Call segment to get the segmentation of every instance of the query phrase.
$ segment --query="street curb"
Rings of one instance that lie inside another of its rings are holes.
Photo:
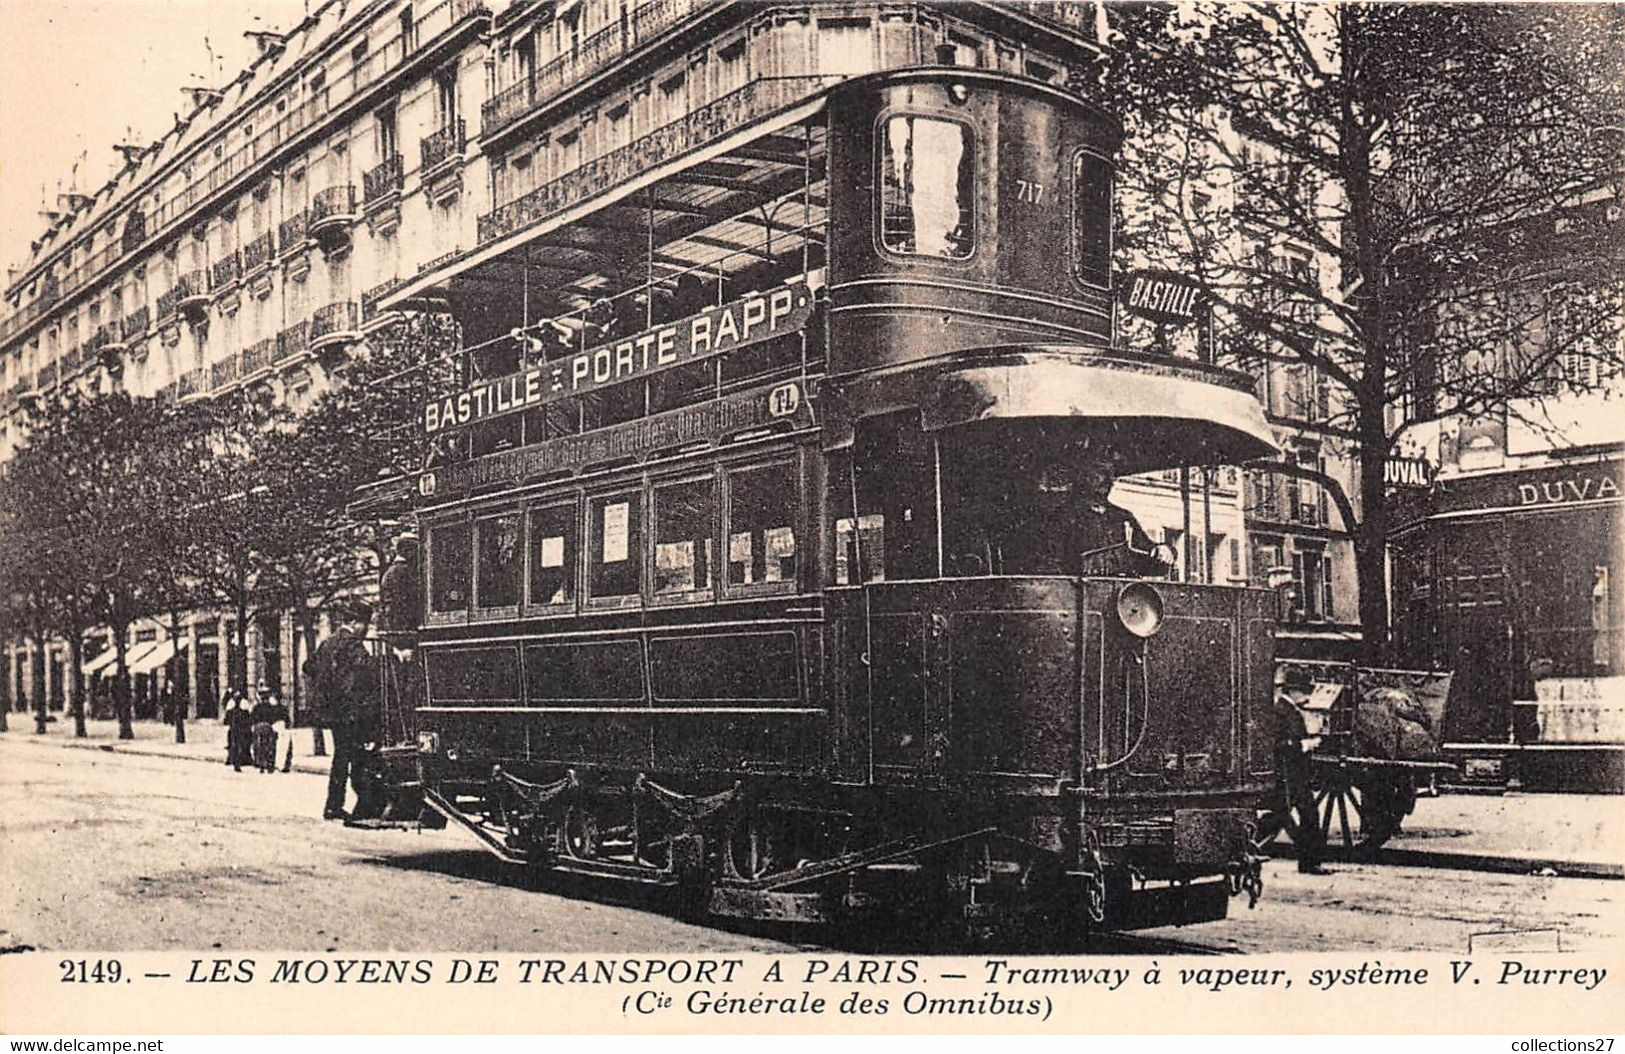
[[[1517,856],[1476,853],[1455,853],[1439,851],[1385,847],[1376,851],[1375,855],[1362,858],[1328,847],[1323,858],[1330,863],[1366,863],[1507,874],[1532,875],[1538,872],[1551,872],[1547,877],[1582,878],[1613,880],[1625,879],[1625,865],[1552,859],[1529,856]],[[1296,859],[1295,851],[1289,841],[1275,843],[1268,847],[1271,856],[1280,859]]]
[[[64,740],[29,736],[31,737],[17,740],[39,746],[52,746],[69,749],[92,750],[103,752],[224,766],[224,759],[178,754],[150,748],[95,741]],[[318,766],[311,762],[295,761],[291,771],[325,776],[330,773],[327,765]]]

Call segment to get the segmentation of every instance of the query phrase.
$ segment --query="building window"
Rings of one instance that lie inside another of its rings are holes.
[[[673,599],[710,596],[713,581],[715,488],[713,480],[708,478],[658,486],[654,490],[655,545],[654,550],[654,596]]]
[[[398,128],[396,112],[394,107],[387,107],[376,111],[378,155],[381,161],[386,161],[399,154]]]
[[[462,612],[468,610],[470,599],[469,585],[471,564],[471,528],[466,524],[451,524],[434,528],[430,535],[431,611],[437,613]]]
[[[975,167],[974,144],[970,127],[954,121],[900,114],[886,120],[881,145],[881,235],[883,247],[892,252],[958,259],[970,257],[975,243],[974,181]]]
[[[798,506],[798,488],[794,462],[765,466],[754,466],[729,472],[727,516],[728,587],[789,586],[796,582],[798,550],[795,526]]]
[[[827,76],[851,76],[873,72],[876,67],[876,39],[869,19],[852,19],[823,19],[818,22],[818,71]]]
[[[1074,159],[1073,188],[1073,240],[1075,277],[1084,285],[1104,288],[1110,285],[1112,202],[1112,170],[1108,161],[1093,154],[1080,152]]]
[[[478,571],[476,582],[476,604],[480,609],[517,607],[520,594],[522,559],[520,544],[520,519],[517,512],[480,520],[477,524],[476,564]]]
[[[557,606],[571,603],[575,595],[574,573],[576,565],[577,535],[577,506],[572,503],[533,509],[530,514],[529,536],[530,554],[530,584],[529,603],[534,606]]]
[[[409,5],[400,12],[398,20],[400,29],[400,37],[404,54],[416,49],[416,28],[411,6]]]
[[[1332,619],[1335,615],[1334,598],[1333,562],[1331,555],[1323,555],[1321,571],[1322,596],[1320,609],[1323,616],[1328,619]]]
[[[593,498],[589,503],[589,590],[591,597],[638,597],[641,587],[641,495],[635,491]]]
[[[435,79],[436,114],[439,128],[447,128],[452,126],[458,117],[457,75],[455,65],[436,72]]]

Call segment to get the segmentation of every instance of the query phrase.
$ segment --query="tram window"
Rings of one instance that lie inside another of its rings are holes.
[[[838,519],[835,524],[836,536],[835,585],[850,585],[862,581],[885,581],[885,516],[880,514],[867,514],[857,518],[857,535],[854,539],[854,520],[849,517]],[[861,577],[853,573],[854,566],[861,567]]]
[[[534,606],[568,605],[574,598],[574,575],[576,564],[577,534],[576,521],[577,507],[573,504],[535,508],[530,512],[529,535],[530,557],[529,603]]]
[[[658,486],[654,490],[655,548],[654,595],[668,598],[709,594],[712,588],[715,488],[711,478]]]
[[[886,120],[881,147],[881,235],[884,248],[893,252],[957,259],[970,257],[975,241],[974,185],[975,161],[971,128],[959,122],[901,114]]]
[[[728,527],[728,586],[733,587],[764,586],[795,583],[798,549],[795,527],[797,508],[797,481],[794,463],[787,462],[768,466],[754,466],[729,473]]]
[[[513,607],[519,603],[522,560],[520,545],[520,517],[514,513],[478,520],[476,528],[477,553],[476,603],[479,608]]]
[[[641,495],[637,491],[593,498],[589,503],[590,535],[589,591],[592,597],[634,597],[640,594],[641,577],[642,529]]]
[[[468,609],[470,599],[471,529],[468,524],[449,524],[433,528],[430,536],[431,610],[437,613],[463,612]]]
[[[1109,286],[1111,247],[1112,201],[1112,169],[1105,159],[1089,153],[1079,152],[1074,162],[1073,226],[1074,230],[1074,266],[1077,279],[1084,284],[1102,287]]]

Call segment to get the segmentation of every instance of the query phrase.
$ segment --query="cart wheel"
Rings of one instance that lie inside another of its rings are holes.
[[[1313,789],[1323,842],[1328,846],[1341,845],[1345,850],[1356,853],[1372,853],[1387,841],[1395,831],[1404,814],[1408,780],[1385,773],[1325,766],[1316,768]]]

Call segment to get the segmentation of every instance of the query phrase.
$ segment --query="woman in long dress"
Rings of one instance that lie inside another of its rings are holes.
[[[242,695],[234,691],[228,691],[227,709],[223,720],[227,727],[227,763],[240,773],[243,766],[252,764],[251,750],[252,740],[252,718],[249,710],[244,707]]]

